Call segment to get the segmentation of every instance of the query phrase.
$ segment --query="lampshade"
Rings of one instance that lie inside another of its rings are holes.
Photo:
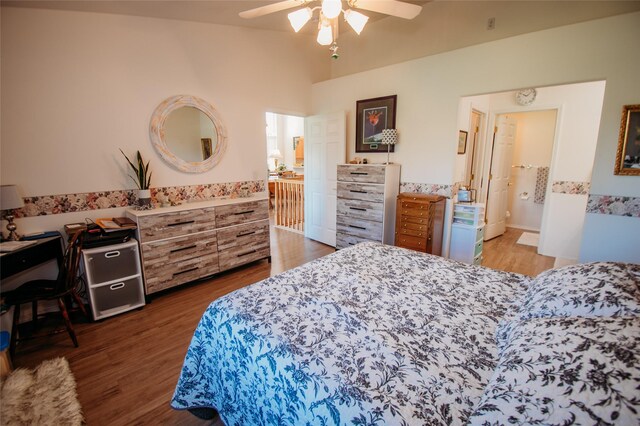
[[[397,129],[384,129],[382,132],[382,139],[381,143],[387,145],[393,145],[397,143],[398,137]]]
[[[0,210],[10,210],[22,208],[24,205],[23,199],[16,185],[0,185]]]
[[[268,158],[271,159],[282,159],[283,157],[281,153],[277,147],[276,149],[272,150],[269,155]]]
[[[369,17],[351,9],[347,9],[344,13],[345,19],[357,34],[359,35],[368,21]]]
[[[328,22],[323,22],[320,26],[317,38],[317,42],[321,45],[330,45],[333,41],[333,37],[332,30],[330,22],[326,21]]]
[[[312,10],[308,7],[289,13],[288,18],[295,32],[297,32],[311,19],[312,15]]]
[[[326,18],[331,19],[336,18],[340,14],[342,6],[341,0],[323,0],[321,9],[323,14]]]

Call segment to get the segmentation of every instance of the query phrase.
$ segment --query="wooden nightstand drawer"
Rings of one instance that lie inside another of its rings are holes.
[[[424,252],[426,251],[429,241],[425,238],[406,235],[396,235],[396,244],[397,246],[411,249]]]

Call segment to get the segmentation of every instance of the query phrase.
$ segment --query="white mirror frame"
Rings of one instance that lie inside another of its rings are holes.
[[[194,96],[186,95],[178,95],[169,98],[162,102],[155,110],[152,116],[150,124],[150,137],[154,147],[164,160],[179,170],[188,173],[201,173],[211,170],[221,159],[226,149],[227,137],[225,128],[219,114],[214,107],[204,100]],[[194,107],[201,111],[211,119],[216,130],[217,140],[212,154],[208,159],[198,162],[188,162],[177,156],[169,149],[165,139],[164,125],[171,112],[182,107]]]

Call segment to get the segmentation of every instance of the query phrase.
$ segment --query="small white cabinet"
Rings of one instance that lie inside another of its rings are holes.
[[[131,310],[145,305],[143,282],[137,241],[133,239],[125,243],[86,249],[82,250],[83,265],[86,276],[87,292],[94,320],[98,320]]]
[[[453,219],[449,257],[452,259],[473,264],[480,265],[482,261],[482,257],[484,230],[484,204],[479,203],[467,204],[458,203],[454,205]]]

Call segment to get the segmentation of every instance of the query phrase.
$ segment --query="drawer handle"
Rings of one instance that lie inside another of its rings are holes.
[[[361,230],[365,230],[368,228],[354,225],[347,225],[351,228],[359,229]]]
[[[166,225],[169,227],[179,226],[189,224],[196,222],[193,220],[189,221],[187,221],[172,223]]]
[[[350,172],[351,175],[365,175],[365,176],[369,174],[366,172]]]
[[[124,282],[120,282],[120,283],[113,284],[109,286],[109,289],[112,290],[117,290],[122,288],[125,287],[125,283]]]
[[[188,246],[171,250],[170,249],[170,253],[173,253],[180,252],[180,251],[192,249],[198,247],[194,244],[189,246]]]
[[[256,231],[249,231],[251,232],[240,233],[235,236],[237,237],[241,237],[251,235],[256,233]]]
[[[194,271],[200,268],[198,267],[192,267],[194,268],[186,269],[186,270],[174,273],[173,274],[174,277],[179,275]]]
[[[351,210],[361,211],[365,211],[367,210],[366,208],[350,207]]]
[[[233,213],[233,215],[238,215],[254,213],[255,210],[248,210],[246,211]]]
[[[367,193],[367,191],[357,190],[350,190],[350,192],[354,193],[358,193],[365,194]]]
[[[257,250],[251,250],[251,251],[236,255],[238,256],[236,257],[242,257],[247,255],[252,254],[257,252]]]
[[[121,252],[117,250],[115,251],[106,252],[105,255],[104,253],[105,258],[112,258],[120,256]]]

